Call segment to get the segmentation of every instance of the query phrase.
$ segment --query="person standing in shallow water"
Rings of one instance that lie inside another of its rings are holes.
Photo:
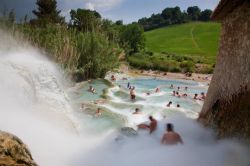
[[[133,87],[130,91],[130,96],[132,101],[134,101],[136,96],[135,93],[135,87]]]
[[[166,131],[162,138],[161,143],[163,144],[172,145],[179,144],[177,143],[183,144],[183,143],[182,139],[180,135],[174,131],[174,128],[172,124],[170,123],[169,122],[166,126]]]

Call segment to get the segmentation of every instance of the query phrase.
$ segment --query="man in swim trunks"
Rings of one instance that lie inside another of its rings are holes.
[[[170,145],[174,145],[179,144],[177,143],[183,144],[183,143],[182,139],[180,135],[174,131],[173,125],[170,123],[169,122],[166,126],[166,131],[162,138],[161,143],[164,144]]]

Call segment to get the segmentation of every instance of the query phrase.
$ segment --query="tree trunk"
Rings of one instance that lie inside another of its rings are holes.
[[[220,39],[219,53],[214,73],[202,111],[198,119],[204,124],[214,128],[218,131],[218,137],[234,137],[250,139],[250,5],[248,1],[242,5],[236,8],[233,12],[228,14],[222,21],[222,27]]]

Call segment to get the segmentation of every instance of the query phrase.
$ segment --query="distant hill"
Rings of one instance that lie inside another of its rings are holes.
[[[198,57],[203,59],[203,63],[210,64],[214,64],[218,48],[218,44],[220,29],[220,24],[211,22],[194,22],[190,23],[182,24],[178,25],[174,25],[145,32],[146,38],[146,48],[151,51],[157,54],[172,53],[179,55],[186,55],[190,56],[194,58]]]

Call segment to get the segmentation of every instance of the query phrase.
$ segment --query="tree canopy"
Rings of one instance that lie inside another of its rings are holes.
[[[70,25],[72,27],[74,27],[81,31],[85,32],[89,31],[93,31],[98,28],[99,23],[100,25],[101,16],[98,12],[89,10],[87,9],[79,9],[75,10],[71,10],[70,15],[71,16]]]
[[[39,24],[42,25],[49,23],[56,24],[54,23],[58,23],[60,24],[64,23],[64,17],[61,17],[60,14],[61,11],[59,10],[57,10],[57,4],[56,0],[37,0],[36,5],[38,6],[37,10],[34,10],[32,11],[33,13],[37,18],[38,19],[34,19],[30,22],[34,22]]]
[[[177,24],[185,23],[191,21],[210,21],[210,16],[212,12],[211,10],[207,9],[203,11],[201,11],[199,7],[195,6],[189,7],[187,8],[187,12],[185,11],[181,11],[180,7],[176,6],[177,7],[168,7],[161,11],[163,12],[156,14],[152,14],[151,17],[148,18],[144,17],[138,20],[138,23],[143,27],[145,31],[150,30],[161,27],[170,25]]]
[[[143,49],[144,49],[145,45],[145,40],[144,31],[142,27],[138,24],[136,23],[132,23],[134,24],[129,24],[125,29],[124,27],[123,33],[122,31],[120,39],[123,46],[126,45],[130,48],[127,49],[132,50],[128,52],[130,53],[133,53],[138,52]]]

